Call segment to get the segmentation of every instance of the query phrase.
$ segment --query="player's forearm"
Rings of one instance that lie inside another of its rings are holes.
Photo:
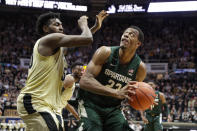
[[[117,94],[116,90],[112,89],[113,88],[108,88],[98,82],[94,77],[85,75],[81,78],[80,83],[80,88],[81,88],[90,92],[101,95],[115,97],[117,96]]]
[[[87,37],[87,39],[91,39],[89,40],[93,41],[93,38],[92,33],[88,26],[84,26],[84,28],[82,30],[81,36]]]
[[[71,37],[71,35],[67,37],[65,37],[59,42],[61,46],[66,47],[72,47],[85,46],[90,45],[93,41],[93,37],[91,32],[88,26],[84,26],[82,29],[82,31],[81,35],[72,35]]]
[[[144,115],[144,111],[140,111],[141,118],[146,117]]]
[[[80,119],[78,114],[73,107],[73,105],[72,107],[69,103],[68,105],[67,103],[66,108],[69,112],[73,114],[73,115],[78,121]]]
[[[91,29],[90,29],[92,34],[94,34],[98,29],[99,31],[99,29],[97,25],[93,25],[95,26],[91,27]]]

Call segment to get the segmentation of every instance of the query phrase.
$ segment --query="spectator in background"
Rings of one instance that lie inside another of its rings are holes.
[[[181,119],[183,122],[187,122],[191,121],[191,117],[190,113],[189,113],[187,108],[185,106],[184,110],[181,115]]]
[[[197,112],[197,96],[195,96],[195,103],[194,103],[194,108],[195,108],[195,110]],[[197,89],[196,89],[197,90]],[[196,91],[197,92],[197,91]]]
[[[195,105],[195,101],[196,101],[194,96],[190,97],[188,104],[188,111],[189,111],[193,110]]]

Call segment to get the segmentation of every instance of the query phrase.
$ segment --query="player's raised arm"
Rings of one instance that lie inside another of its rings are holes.
[[[88,17],[87,16],[83,16],[78,20],[78,24],[80,28],[82,31],[81,35],[67,35],[63,34],[63,28],[61,22],[60,23],[59,19],[54,19],[56,20],[52,21],[51,26],[57,30],[56,33],[51,33],[47,35],[46,35],[40,39],[39,46],[39,51],[42,55],[46,55],[47,56],[53,54],[53,53],[57,48],[62,47],[70,47],[83,46],[91,44],[93,41],[92,33],[91,32],[88,26],[88,22],[87,21]],[[46,26],[44,26],[43,29],[46,32],[50,32],[50,28],[49,28]]]
[[[91,30],[92,34],[93,34],[101,28],[103,20],[109,15],[105,10],[102,10],[97,16],[96,14],[96,19],[95,23],[93,27],[91,27]]]

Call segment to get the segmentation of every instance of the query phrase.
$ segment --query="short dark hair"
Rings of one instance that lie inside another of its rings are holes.
[[[138,39],[142,44],[144,41],[144,34],[140,28],[136,26],[131,25],[129,28],[132,28],[138,30],[139,34]]]
[[[77,66],[83,66],[83,64],[79,62],[74,62],[71,66],[71,70],[75,68]]]
[[[41,14],[38,18],[36,24],[36,31],[38,35],[44,35],[43,26],[45,25],[49,25],[49,23],[50,21],[48,20],[56,18],[60,19],[60,13],[49,12],[47,13]]]

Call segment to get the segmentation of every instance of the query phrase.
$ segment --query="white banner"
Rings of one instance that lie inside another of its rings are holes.
[[[146,68],[148,73],[164,73],[168,71],[168,63],[146,63]]]
[[[30,59],[26,58],[20,58],[20,68],[24,68],[28,69],[29,67]]]

